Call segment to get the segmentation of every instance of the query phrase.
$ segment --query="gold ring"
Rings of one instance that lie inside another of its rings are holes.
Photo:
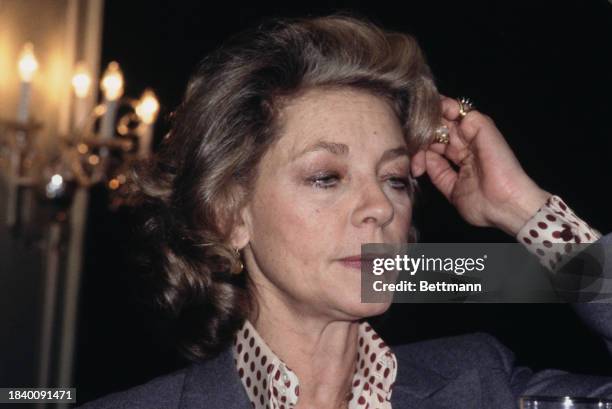
[[[463,119],[467,114],[473,110],[474,110],[474,105],[472,101],[468,98],[464,97],[461,97],[456,99],[459,105],[459,111],[460,119]]]
[[[444,125],[442,125],[436,129],[435,134],[434,142],[437,143],[448,144],[450,143],[450,139],[449,137],[450,133],[448,127]]]

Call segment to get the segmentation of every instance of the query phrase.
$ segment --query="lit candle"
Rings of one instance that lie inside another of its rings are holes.
[[[21,81],[19,103],[17,111],[17,121],[23,123],[27,122],[29,118],[29,110],[31,95],[31,82],[38,68],[38,63],[34,54],[33,45],[27,42],[23,47],[18,58],[17,68]],[[6,221],[8,226],[13,227],[17,226],[18,214],[18,206],[19,186],[21,174],[21,152],[17,150],[13,149],[10,156],[10,165],[8,181]],[[20,131],[15,134],[16,141],[19,147],[23,147],[26,143],[27,134],[23,131]],[[26,209],[26,204],[21,209]]]
[[[38,63],[34,54],[34,49],[32,43],[26,43],[21,52],[18,61],[18,69],[21,80],[20,96],[17,117],[17,121],[22,122],[27,122],[29,115],[29,109],[31,94],[31,82],[35,73],[38,68]]]
[[[123,85],[124,83],[123,76],[118,63],[113,61],[108,66],[101,80],[101,86],[104,96],[105,113],[101,120],[100,131],[101,138],[106,139],[114,137],[114,127],[118,105],[118,100],[123,94]]]
[[[88,115],[88,106],[87,99],[90,89],[92,80],[88,68],[84,62],[79,62],[76,66],[72,80],[72,84],[75,96],[75,101],[73,119],[73,128],[77,129],[83,125]]]
[[[140,157],[147,157],[151,152],[151,147],[153,135],[154,125],[159,109],[159,103],[154,93],[151,89],[146,89],[143,93],[135,109],[136,113],[141,121],[138,129],[139,141],[139,149],[138,153]]]

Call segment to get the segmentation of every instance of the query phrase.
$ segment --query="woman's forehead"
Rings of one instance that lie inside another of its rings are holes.
[[[280,114],[284,119],[294,121],[315,116],[323,119],[327,117],[333,117],[339,113],[353,113],[357,116],[367,116],[367,114],[377,114],[394,115],[393,111],[386,100],[367,91],[348,87],[317,87],[305,91],[294,97],[287,100],[283,105]]]
[[[279,114],[279,120],[281,125],[278,146],[289,157],[294,158],[306,151],[321,149],[328,150],[334,153],[343,153],[352,146],[356,148],[374,143],[385,144],[397,144],[403,142],[403,133],[400,123],[392,109],[384,99],[364,91],[348,89],[315,89],[303,94],[284,105]]]

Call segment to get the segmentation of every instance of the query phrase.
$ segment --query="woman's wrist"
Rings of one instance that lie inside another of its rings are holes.
[[[541,207],[545,205],[547,201],[553,194],[539,188],[535,183],[534,187],[524,192],[518,200],[504,204],[500,208],[498,219],[493,225],[510,235],[515,237],[521,229],[538,211]]]

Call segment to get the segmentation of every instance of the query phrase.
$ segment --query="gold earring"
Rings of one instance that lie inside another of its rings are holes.
[[[234,274],[239,274],[244,270],[244,266],[241,259],[241,255],[238,248],[235,249],[236,256],[240,265],[240,268],[238,272]]]

